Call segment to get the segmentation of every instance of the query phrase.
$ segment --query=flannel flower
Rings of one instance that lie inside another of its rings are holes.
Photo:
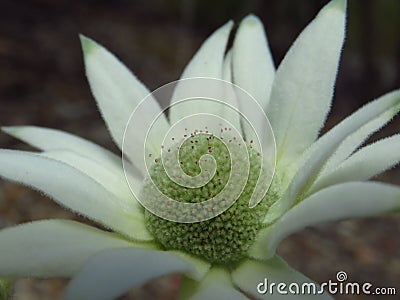
[[[272,282],[313,282],[288,266],[275,252],[279,243],[291,233],[320,222],[375,215],[398,211],[400,207],[400,187],[366,180],[396,165],[400,159],[400,135],[395,135],[360,148],[368,137],[389,122],[400,111],[400,90],[391,92],[362,107],[319,138],[319,133],[329,112],[345,30],[346,1],[334,0],[326,5],[295,41],[276,71],[270,53],[262,24],[256,16],[248,16],[242,21],[235,35],[231,50],[225,51],[233,22],[228,22],[209,37],[186,67],[181,79],[198,77],[219,79],[235,84],[254,97],[269,119],[276,142],[276,169],[269,189],[260,203],[253,208],[249,207],[249,196],[258,183],[251,171],[262,169],[249,140],[245,139],[250,158],[250,174],[242,194],[232,206],[217,216],[201,222],[181,223],[163,219],[143,208],[132,193],[125,177],[121,159],[116,155],[82,138],[57,130],[31,126],[5,127],[3,131],[41,150],[37,152],[0,149],[0,177],[40,190],[63,206],[88,218],[107,230],[68,220],[43,220],[0,230],[0,277],[10,279],[25,277],[63,277],[72,278],[65,291],[64,299],[112,299],[149,280],[172,273],[183,274],[179,296],[183,299],[235,299],[280,297],[276,295],[257,294],[257,284],[266,277]],[[100,45],[85,37],[81,37],[87,76],[91,89],[113,139],[122,151],[124,131],[132,112],[150,93],[120,61]],[[170,182],[160,164],[154,163],[146,175],[138,165],[131,181],[137,190],[146,188],[146,176],[153,176],[175,197],[202,200],[203,190],[182,191]],[[204,144],[224,159],[224,145],[196,134],[188,143]],[[216,176],[220,176],[207,191],[213,196],[220,191],[229,168],[222,168]],[[160,115],[160,125],[168,129],[176,112],[171,106],[169,120],[165,114]],[[151,110],[162,112],[155,99],[150,97],[148,101]],[[183,154],[183,160],[199,159],[199,153],[194,150],[192,154]],[[295,299],[309,299],[312,295],[293,295]],[[314,296],[329,300],[329,294]],[[237,102],[239,109],[247,109]]]

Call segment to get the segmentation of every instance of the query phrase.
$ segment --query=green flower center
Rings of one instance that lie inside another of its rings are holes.
[[[161,218],[146,210],[145,215],[146,225],[155,238],[164,249],[181,250],[201,257],[213,263],[226,264],[241,260],[246,254],[249,248],[256,238],[257,233],[263,225],[262,222],[269,207],[279,196],[273,184],[267,194],[257,206],[249,209],[249,201],[257,182],[261,166],[261,158],[259,153],[252,148],[250,143],[247,147],[250,168],[246,184],[240,196],[232,206],[221,214],[209,220],[195,223],[178,223]],[[222,141],[212,135],[196,134],[187,139],[177,150],[167,150],[172,156],[174,151],[179,151],[179,162],[182,169],[188,176],[197,176],[201,171],[199,164],[200,157],[205,154],[210,154],[214,157],[217,167],[213,177],[206,185],[196,188],[190,188],[179,185],[169,178],[159,157],[150,169],[149,174],[153,181],[146,179],[141,192],[142,197],[149,199],[155,195],[152,188],[153,183],[165,195],[179,202],[196,203],[205,201],[217,195],[223,190],[229,179],[231,168],[231,160],[228,149]],[[236,140],[229,140],[228,143],[236,143]]]

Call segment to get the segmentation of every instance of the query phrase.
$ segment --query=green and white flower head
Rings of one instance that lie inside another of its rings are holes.
[[[22,277],[71,277],[64,299],[112,299],[151,279],[171,273],[183,273],[180,298],[206,299],[237,299],[271,297],[257,293],[257,284],[266,277],[273,282],[311,282],[306,277],[291,268],[275,253],[278,245],[289,234],[319,222],[374,215],[398,211],[400,207],[400,187],[366,181],[400,162],[400,134],[360,148],[369,136],[387,124],[400,110],[400,90],[389,93],[365,105],[318,139],[319,134],[329,111],[344,37],[346,0],[334,0],[326,5],[295,41],[276,72],[262,24],[256,16],[247,16],[235,34],[232,49],[226,49],[233,22],[228,22],[208,38],[184,70],[181,80],[167,85],[151,93],[118,59],[97,43],[81,36],[87,76],[94,96],[113,139],[123,154],[123,161],[116,155],[86,140],[58,130],[28,126],[2,128],[5,132],[41,150],[37,152],[0,150],[0,177],[40,190],[63,206],[96,222],[107,230],[68,220],[44,220],[0,230],[0,277],[11,279]],[[168,107],[160,107],[156,100],[162,97],[172,100]],[[325,294],[317,297],[331,298]]]

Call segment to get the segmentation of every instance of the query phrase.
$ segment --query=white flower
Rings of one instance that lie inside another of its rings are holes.
[[[317,16],[295,41],[276,72],[271,57],[262,25],[256,17],[249,16],[243,20],[236,34],[232,48],[224,55],[232,23],[227,23],[208,38],[183,72],[182,78],[209,77],[230,81],[248,91],[264,109],[271,123],[276,140],[277,151],[276,174],[264,204],[251,209],[239,203],[231,208],[229,218],[219,217],[206,222],[212,226],[218,222],[222,229],[216,240],[225,244],[219,248],[209,236],[202,247],[197,245],[199,232],[186,232],[184,228],[199,229],[202,223],[180,224],[162,220],[146,212],[133,196],[126,182],[120,157],[88,141],[61,131],[30,126],[2,128],[5,132],[40,149],[40,153],[0,149],[0,176],[38,189],[62,205],[98,223],[112,232],[68,220],[44,220],[5,229],[0,232],[0,276],[5,278],[32,277],[73,277],[65,293],[65,299],[111,299],[153,278],[176,272],[184,274],[180,297],[199,299],[243,299],[247,295],[269,299],[269,295],[258,295],[256,287],[265,277],[274,282],[311,282],[306,277],[292,269],[275,254],[276,246],[289,234],[319,222],[374,215],[400,210],[400,188],[386,184],[366,181],[400,162],[400,135],[395,135],[359,149],[366,139],[392,119],[400,111],[400,90],[389,93],[361,108],[317,140],[329,110],[345,31],[345,0],[332,0]],[[150,92],[113,55],[92,40],[82,37],[87,76],[94,96],[114,141],[122,149],[124,131],[132,111]],[[139,188],[144,176],[139,169],[134,180]],[[150,109],[160,113],[160,108],[154,99],[150,99]],[[262,211],[262,219],[250,217],[252,210]],[[250,233],[233,233],[235,228],[248,229]],[[168,128],[169,120],[162,114],[161,123]],[[310,299],[310,295],[295,295],[295,299]],[[171,241],[167,239],[177,230],[179,235]],[[238,217],[248,223],[238,226]],[[248,227],[253,222],[258,228]]]

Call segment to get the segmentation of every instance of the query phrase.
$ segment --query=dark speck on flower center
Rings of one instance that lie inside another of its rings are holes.
[[[161,218],[146,210],[145,213],[146,225],[157,241],[164,249],[179,250],[190,253],[217,264],[228,264],[236,262],[245,257],[249,248],[255,240],[258,232],[262,226],[262,222],[270,205],[278,199],[278,193],[273,183],[264,199],[255,208],[249,208],[249,201],[257,182],[261,165],[260,155],[253,149],[250,142],[247,147],[249,155],[250,169],[247,182],[240,196],[232,206],[220,215],[209,220],[195,223],[178,223]],[[204,186],[197,188],[189,188],[178,185],[169,178],[160,159],[155,162],[149,172],[154,183],[162,193],[177,201],[191,203],[202,202],[207,200],[221,192],[228,181],[231,169],[231,162],[228,150],[220,140],[208,134],[198,134],[188,137],[179,150],[170,150],[171,155],[175,151],[179,151],[179,159],[182,170],[191,177],[200,174],[199,159],[203,154],[211,154],[217,162],[217,169],[212,179]],[[149,186],[153,183],[146,179],[141,192],[142,197],[150,197],[151,190]],[[232,139],[228,142],[238,142]]]

